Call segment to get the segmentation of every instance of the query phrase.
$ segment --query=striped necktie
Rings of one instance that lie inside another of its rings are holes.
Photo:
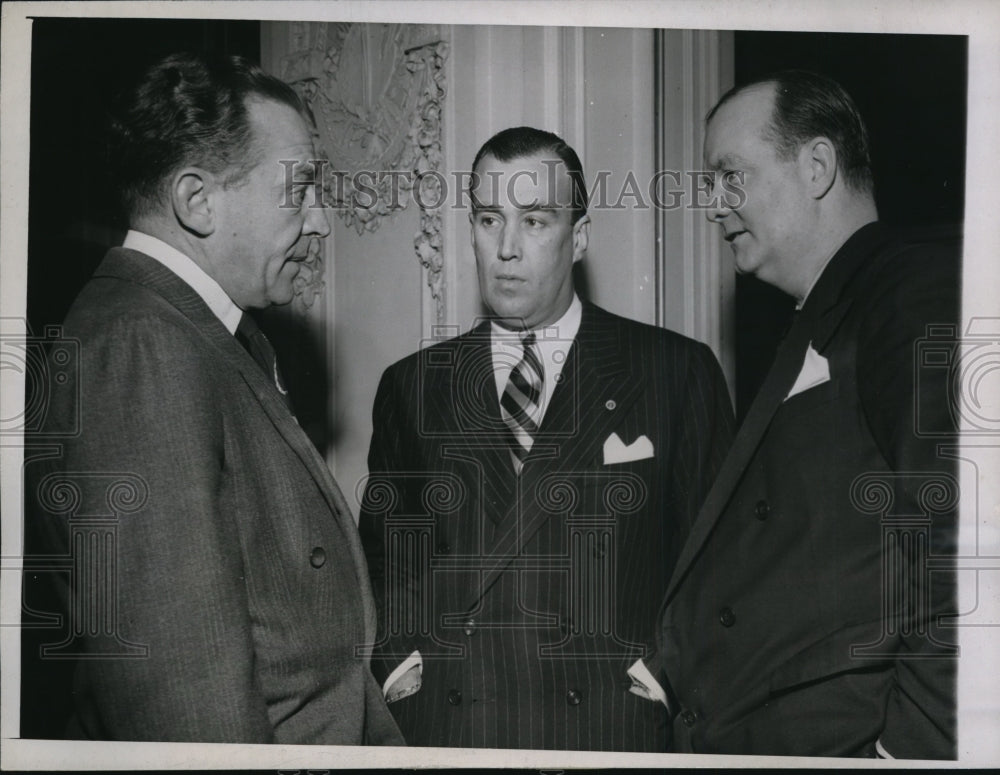
[[[535,341],[535,333],[531,332],[521,340],[524,355],[519,362],[512,370],[500,400],[501,416],[510,431],[510,448],[515,470],[519,474],[523,466],[524,461],[532,446],[540,421],[544,373]]]
[[[288,408],[292,410],[291,401],[279,370],[276,354],[272,346],[267,338],[250,315],[244,311],[236,331],[235,337],[254,359],[269,380],[274,384]]]

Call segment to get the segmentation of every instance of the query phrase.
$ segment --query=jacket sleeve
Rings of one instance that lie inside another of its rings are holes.
[[[38,514],[56,545],[70,553],[69,537],[74,518],[95,514],[113,515],[113,541],[104,553],[73,550],[75,568],[73,585],[68,591],[71,628],[90,628],[84,613],[101,602],[110,618],[102,625],[114,634],[83,638],[77,692],[84,733],[101,739],[270,743],[273,731],[262,696],[255,683],[251,617],[246,591],[248,571],[244,566],[234,516],[220,507],[219,495],[225,461],[223,398],[215,393],[206,359],[198,356],[191,332],[152,317],[117,321],[82,343],[80,381],[82,432],[66,443],[66,453],[50,483],[59,480],[78,493],[76,514],[49,509]]]
[[[416,384],[409,393],[397,376],[398,367],[392,367],[383,374],[377,391],[373,409],[373,431],[368,458],[368,478],[361,506],[359,528],[366,557],[378,614],[378,634],[372,656],[372,672],[381,687],[387,679],[420,644],[400,634],[398,626],[391,626],[390,615],[397,624],[405,620],[404,608],[408,603],[407,593],[411,586],[407,568],[395,566],[386,546],[386,519],[395,512],[405,513],[405,505],[408,501],[404,437],[409,431],[407,398],[411,403],[416,397]]]
[[[933,327],[958,333],[958,261],[954,251],[922,247],[910,251],[883,273],[863,324],[858,356],[859,393],[865,417],[881,452],[892,471],[893,513],[925,516],[929,520],[927,555],[901,542],[889,567],[897,569],[892,583],[900,592],[899,627],[903,635],[894,670],[895,681],[889,699],[885,726],[878,743],[893,758],[956,758],[956,672],[955,627],[942,626],[944,617],[956,611],[956,578],[953,570],[926,570],[927,556],[954,557],[957,534],[958,483],[954,452],[957,436],[949,390],[951,373],[938,359],[926,360],[921,356]],[[935,348],[955,356],[955,338],[936,341]]]

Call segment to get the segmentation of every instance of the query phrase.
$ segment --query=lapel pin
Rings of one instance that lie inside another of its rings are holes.
[[[617,405],[615,401],[610,398],[605,404],[606,409],[610,411],[615,409]]]

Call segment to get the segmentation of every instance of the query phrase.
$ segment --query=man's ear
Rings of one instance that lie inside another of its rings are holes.
[[[800,148],[799,161],[808,191],[814,199],[821,199],[828,193],[838,176],[837,154],[833,144],[828,138],[820,136],[812,139]]]
[[[173,177],[170,193],[173,212],[179,223],[188,231],[202,238],[211,235],[216,228],[212,194],[216,184],[213,176],[203,169],[191,167],[180,170]]]
[[[573,225],[573,261],[576,262],[581,260],[585,256],[589,242],[590,216],[585,214]]]

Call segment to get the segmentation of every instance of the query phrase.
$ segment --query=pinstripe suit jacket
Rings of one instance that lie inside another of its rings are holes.
[[[389,705],[410,745],[661,751],[669,745],[665,708],[630,693],[626,669],[650,648],[656,611],[684,536],[726,450],[732,431],[731,407],[719,367],[708,348],[668,331],[630,321],[585,303],[581,324],[521,476],[515,476],[496,397],[488,323],[402,360],[385,371],[375,400],[373,436],[361,526],[382,616],[372,670],[381,681],[411,652],[419,649],[424,663],[421,690]],[[603,444],[615,432],[626,445],[646,436],[653,445],[652,457],[604,465]]]
[[[56,439],[50,458],[28,463],[29,494],[38,498],[30,518],[46,538],[48,553],[73,558],[74,580],[64,591],[77,636],[52,646],[50,656],[82,656],[76,673],[74,733],[97,739],[347,744],[403,742],[371,675],[368,658],[354,647],[372,639],[376,619],[363,553],[349,509],[327,467],[259,367],[189,286],[155,260],[133,250],[113,249],[78,298],[65,321],[65,337],[79,341],[80,361],[73,386],[57,394],[48,410],[48,429],[65,428],[67,414],[80,411],[80,433]],[[100,541],[107,551],[87,551],[90,540]]]

